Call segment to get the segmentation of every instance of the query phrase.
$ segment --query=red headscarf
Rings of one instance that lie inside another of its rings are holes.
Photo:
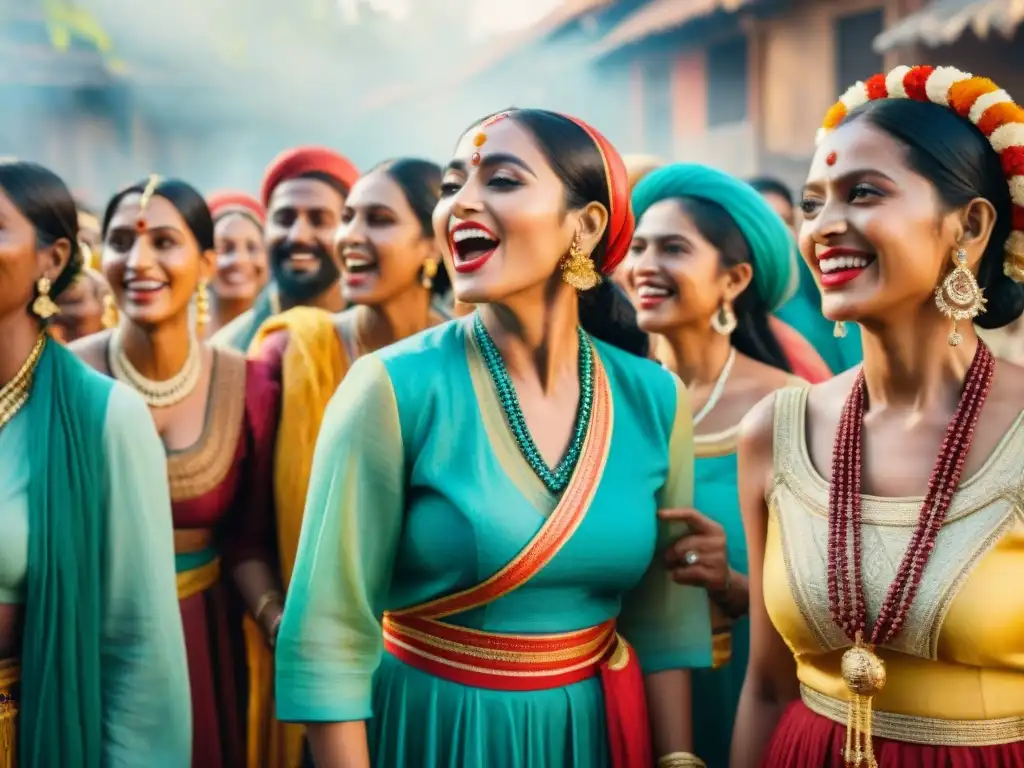
[[[602,273],[610,275],[626,256],[632,240],[635,224],[631,203],[629,176],[622,157],[606,137],[584,121],[568,115],[562,115],[586,131],[595,144],[604,161],[609,193],[609,206],[608,239],[605,257],[600,267]]]
[[[254,219],[261,226],[265,225],[265,209],[255,197],[241,191],[221,190],[210,194],[207,198],[207,203],[212,217],[215,221],[221,217],[231,212],[237,212]]]
[[[331,176],[347,190],[351,188],[360,175],[358,169],[346,158],[334,151],[323,147],[308,146],[289,149],[278,155],[267,167],[261,187],[261,196],[263,205],[269,207],[269,200],[275,188],[281,183],[309,173],[318,172]]]

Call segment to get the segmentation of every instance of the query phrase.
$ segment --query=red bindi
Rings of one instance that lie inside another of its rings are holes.
[[[481,161],[481,156],[479,152],[474,152],[471,156],[471,164],[474,166],[478,166]]]
[[[826,161],[827,166],[834,166],[837,160],[837,153],[833,151],[827,156]]]
[[[137,233],[141,234],[145,233],[147,229],[147,224],[144,218],[140,217],[136,220],[135,226]]]

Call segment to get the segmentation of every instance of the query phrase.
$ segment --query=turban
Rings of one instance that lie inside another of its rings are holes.
[[[792,296],[796,289],[799,277],[796,247],[791,232],[779,216],[753,187],[723,172],[698,164],[671,164],[650,173],[639,182],[633,192],[632,203],[639,219],[653,205],[663,200],[686,197],[716,204],[727,212],[739,229],[749,247],[753,269],[752,285],[770,312],[774,312]]]
[[[346,190],[350,190],[359,176],[359,171],[348,159],[330,149],[312,146],[288,149],[279,155],[267,166],[261,187],[261,198],[264,206],[269,206],[269,201],[273,192],[280,183],[312,173],[320,173],[333,178]]]
[[[210,194],[207,199],[207,204],[214,221],[230,213],[240,213],[254,220],[262,227],[265,223],[265,210],[262,204],[255,198],[243,192],[233,191],[219,191]]]

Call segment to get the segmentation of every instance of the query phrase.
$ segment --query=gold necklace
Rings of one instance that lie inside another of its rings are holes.
[[[12,379],[0,389],[0,429],[10,422],[28,401],[34,373],[46,343],[46,334],[41,334],[34,346],[29,356]]]
[[[108,364],[115,378],[129,385],[139,393],[151,408],[166,408],[181,402],[195,390],[200,380],[202,371],[202,348],[195,336],[190,334],[188,355],[181,370],[167,380],[157,381],[143,376],[131,363],[124,350],[122,337],[120,331],[115,331],[111,337]]]

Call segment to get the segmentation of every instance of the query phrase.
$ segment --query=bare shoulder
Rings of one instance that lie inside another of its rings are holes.
[[[78,339],[68,345],[69,350],[89,366],[102,373],[109,374],[107,359],[107,352],[112,332],[111,330],[106,330]]]

